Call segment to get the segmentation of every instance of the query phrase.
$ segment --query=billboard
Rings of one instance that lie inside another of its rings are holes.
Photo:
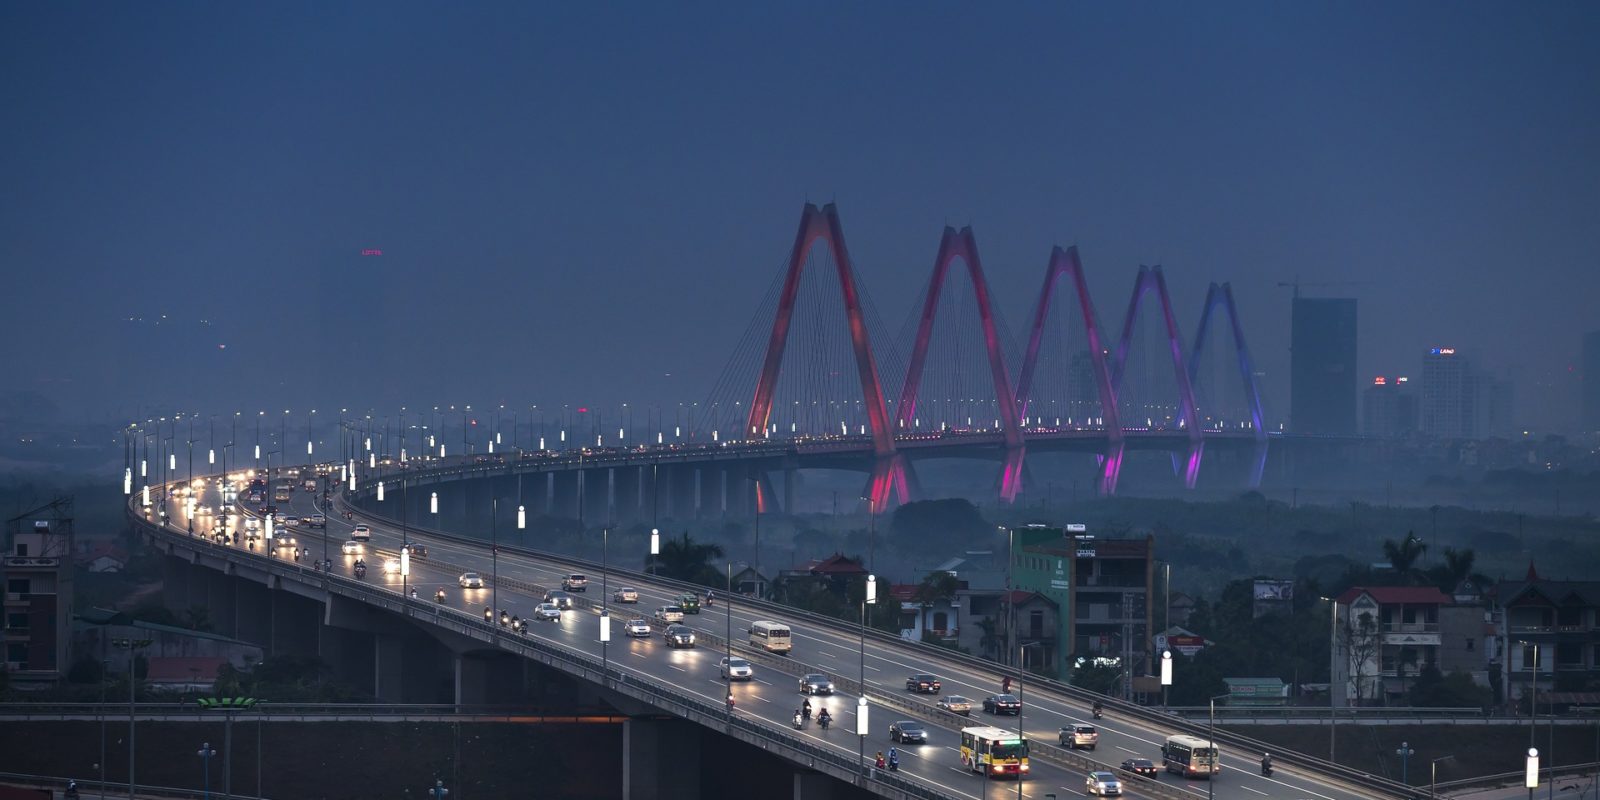
[[[1253,598],[1257,601],[1270,601],[1287,602],[1293,600],[1293,592],[1294,582],[1286,580],[1255,580],[1253,586]]]

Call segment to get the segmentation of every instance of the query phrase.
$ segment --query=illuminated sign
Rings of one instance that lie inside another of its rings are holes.
[[[371,248],[366,248],[361,250],[361,256],[380,256],[384,254],[381,249]]]
[[[1385,376],[1375,376],[1373,383],[1376,386],[1383,386],[1387,384],[1387,380]]]
[[[1410,378],[1402,376],[1397,378],[1397,383],[1407,383]]]
[[[1433,355],[1455,355],[1457,349],[1453,348],[1434,347],[1429,351]]]

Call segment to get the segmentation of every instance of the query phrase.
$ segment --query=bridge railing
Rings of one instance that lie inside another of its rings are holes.
[[[0,772],[0,783],[28,786],[51,790],[64,789],[68,783],[68,779],[63,777],[9,772]],[[138,796],[144,798],[210,798],[218,792],[175,787],[168,787],[135,783],[135,790]],[[87,779],[75,779],[80,795],[86,797],[92,793],[97,797],[116,796],[126,792],[129,785],[125,782],[102,781]],[[237,790],[232,796],[241,800],[264,800],[266,799]]]
[[[497,623],[426,600],[406,598],[398,593],[356,580],[216,543],[146,519],[130,510],[133,522],[155,536],[230,560],[244,560],[270,574],[321,583],[329,593],[349,596],[373,606],[493,644],[498,648],[556,667],[669,712],[780,754],[792,760],[888,797],[935,800],[954,796],[902,773],[876,772],[855,757],[788,734],[783,725],[749,716],[645,678],[630,675],[597,658],[548,643],[536,637],[511,633]]]
[[[1109,713],[1121,714],[1156,727],[1203,737],[1209,735],[1219,743],[1245,753],[1284,752],[1279,746],[1226,730],[1209,731],[1207,724],[1097,693],[1056,680],[1029,674],[1028,683],[1065,698],[1083,702],[1086,708],[1096,701],[1102,702]],[[1375,796],[1405,798],[1412,795],[1410,786],[1304,753],[1295,753],[1280,759],[1280,766],[1300,768],[1338,782],[1357,787]],[[870,628],[865,635],[876,643],[904,646],[936,659],[957,662],[970,669],[994,673],[998,679],[1007,669],[1001,665],[955,650],[904,638]],[[771,614],[778,619],[801,619],[810,624],[849,634],[858,633],[859,626],[842,620],[770,601],[741,596],[738,602]],[[603,568],[599,562],[531,548],[500,544],[500,550],[564,565],[578,571],[594,573]],[[610,574],[633,581],[679,588],[685,592],[702,590],[702,586],[607,564],[604,569]],[[442,539],[475,546],[483,546],[482,539],[434,529],[411,526],[413,530]],[[389,523],[389,519],[352,505],[353,512],[369,521]]]

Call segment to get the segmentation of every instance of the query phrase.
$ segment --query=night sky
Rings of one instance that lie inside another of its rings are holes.
[[[945,224],[974,225],[995,294],[1014,330],[1023,329],[1051,245],[1079,244],[1105,328],[1118,324],[1138,264],[1164,264],[1184,331],[1192,331],[1208,281],[1232,281],[1276,418],[1287,411],[1289,291],[1275,284],[1301,278],[1304,294],[1359,297],[1362,375],[1416,373],[1426,347],[1449,344],[1517,382],[1518,421],[1558,430],[1574,418],[1578,340],[1600,322],[1600,4],[1412,3],[865,4],[7,3],[0,7],[0,263],[5,275],[0,392],[40,391],[72,412],[111,417],[177,405],[199,411],[346,405],[674,402],[704,398],[788,251],[803,202],[837,202],[865,287],[894,328],[918,295]]]

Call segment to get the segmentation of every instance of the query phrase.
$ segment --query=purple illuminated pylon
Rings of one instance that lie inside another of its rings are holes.
[[[788,264],[783,287],[743,439],[763,439],[768,437],[770,413],[803,269],[812,244],[820,238],[826,242],[832,254],[838,275],[865,405],[867,409],[875,454],[881,460],[895,453],[895,445],[864,316],[836,208],[832,203],[819,210],[814,204],[806,204]],[[881,488],[887,499],[887,483]],[[875,480],[873,492],[881,490]]]
[[[1185,485],[1189,488],[1195,487],[1203,449],[1203,442],[1196,418],[1193,394],[1177,324],[1160,266],[1151,268],[1140,266],[1119,342],[1111,366],[1111,384],[1114,392],[1120,392],[1137,315],[1144,295],[1153,291],[1159,300],[1179,394],[1180,410],[1179,423],[1186,428],[1190,442],[1189,451],[1182,468]]]
[[[1106,351],[1099,331],[1094,308],[1087,287],[1077,248],[1073,246],[1063,250],[1059,247],[1053,248],[1046,270],[1019,376],[1016,394],[1016,417],[1026,417],[1038,357],[1050,308],[1058,278],[1065,274],[1072,280],[1084,329],[1108,438],[1108,451],[1100,460],[1099,492],[1104,495],[1114,494],[1122,457],[1123,437],[1115,395],[1106,360]],[[1020,479],[1020,463],[1017,472]]]
[[[1200,361],[1210,337],[1210,321],[1213,312],[1219,305],[1227,315],[1236,351],[1236,360],[1249,406],[1253,435],[1257,441],[1264,444],[1267,438],[1263,408],[1252,359],[1245,341],[1243,330],[1229,283],[1218,284],[1212,283],[1209,287],[1189,360],[1188,373],[1191,386],[1196,383]],[[1265,447],[1257,447],[1257,456],[1253,461],[1249,482],[1251,488],[1259,487],[1264,467]]]

